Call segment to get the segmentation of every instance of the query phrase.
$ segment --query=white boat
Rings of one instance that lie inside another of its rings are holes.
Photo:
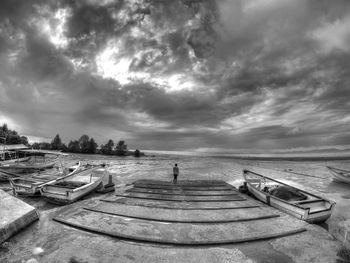
[[[243,170],[243,175],[249,192],[261,201],[271,206],[310,223],[320,223],[326,221],[331,215],[336,203],[299,189],[293,187],[273,179],[248,170]]]
[[[331,172],[334,178],[334,181],[346,183],[350,184],[350,171],[345,170],[333,167],[327,166],[327,167]]]
[[[13,178],[9,178],[9,179],[14,195],[21,195],[34,196],[40,194],[40,188],[46,184],[53,183],[58,180],[65,177],[70,176],[77,172],[80,168],[80,162],[78,162],[72,166],[57,173],[52,174],[46,173],[43,174],[39,173],[32,174],[31,176],[25,178],[21,177]]]
[[[93,191],[102,185],[102,181],[103,177],[107,174],[107,170],[102,167],[92,167],[78,172],[70,176],[67,176],[54,181],[54,182],[46,184],[40,188],[40,194],[44,197],[50,202],[58,204],[68,204],[74,202]]]

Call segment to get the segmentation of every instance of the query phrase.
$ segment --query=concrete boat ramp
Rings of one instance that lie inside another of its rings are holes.
[[[286,218],[267,207],[258,206],[255,201],[248,199],[242,195],[233,187],[223,182],[217,181],[189,181],[181,182],[177,185],[165,182],[144,180],[135,182],[129,189],[110,198],[101,200],[99,204],[92,206],[86,206],[80,210],[69,210],[56,216],[54,220],[72,226],[115,237],[136,241],[178,245],[198,245],[221,244],[253,241],[271,238],[281,237],[305,231],[305,223],[301,221],[288,223]],[[143,200],[148,200],[147,205],[143,205]],[[208,203],[215,203],[208,209]],[[178,207],[170,207],[175,203]],[[158,188],[165,186],[163,191]],[[184,210],[180,207],[185,203]],[[129,203],[136,200],[139,202]]]
[[[181,181],[175,185],[169,182],[146,180],[139,180],[130,185],[120,187],[115,193],[92,199],[83,201],[64,207],[41,213],[39,222],[31,229],[20,235],[9,250],[12,254],[2,257],[0,248],[0,259],[10,262],[20,262],[24,259],[34,259],[39,262],[210,262],[334,262],[337,258],[337,250],[342,246],[326,231],[318,226],[308,224],[265,205],[239,192],[232,186],[222,181]],[[29,252],[38,247],[44,251],[38,255],[34,255]],[[22,247],[29,247],[26,252]]]

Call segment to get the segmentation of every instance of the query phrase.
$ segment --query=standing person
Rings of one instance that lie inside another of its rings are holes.
[[[175,185],[177,182],[177,178],[179,174],[179,169],[176,163],[175,166],[173,168],[173,173],[174,177],[173,182]]]

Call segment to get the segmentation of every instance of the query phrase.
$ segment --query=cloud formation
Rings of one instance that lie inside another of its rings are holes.
[[[235,0],[209,1],[193,0],[171,1],[146,0],[102,1],[75,1],[5,0],[0,2],[0,122],[6,122],[24,135],[51,138],[58,132],[65,141],[77,138],[85,132],[103,144],[110,138],[117,140],[123,137],[131,146],[153,149],[235,148],[268,149],[349,144],[350,52],[350,2],[345,0],[324,1],[294,0]]]

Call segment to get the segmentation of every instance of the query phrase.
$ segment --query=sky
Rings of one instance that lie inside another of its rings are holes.
[[[264,150],[279,149],[311,148],[350,145],[350,1],[346,0],[181,0],[128,0],[0,0],[0,121],[33,141],[50,140],[58,133],[66,143],[85,134],[95,139],[99,144],[122,139],[132,148],[163,150],[260,149]]]

